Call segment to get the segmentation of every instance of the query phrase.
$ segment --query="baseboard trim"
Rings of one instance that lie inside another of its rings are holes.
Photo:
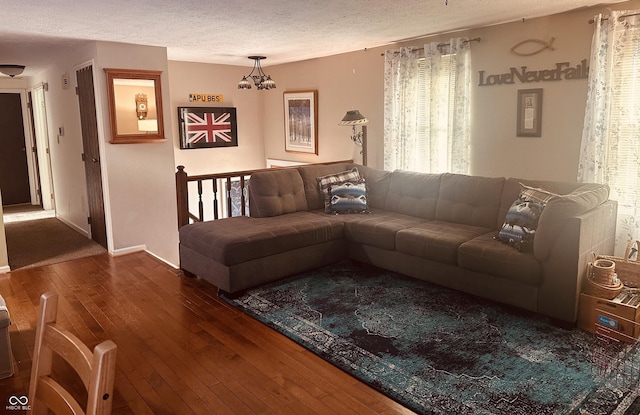
[[[80,233],[85,237],[90,239],[88,231],[79,227],[73,223],[67,220],[61,216],[57,216],[55,217],[66,225],[72,228],[76,231]]]
[[[6,266],[1,266],[0,269],[0,274],[2,274],[7,273],[11,271],[10,267],[8,265]]]
[[[178,266],[147,250],[146,245],[142,245],[134,246],[120,249],[109,252],[111,256],[115,257],[122,256],[134,253],[141,252],[145,252],[157,259],[170,266],[175,269],[179,269],[179,266]]]
[[[124,248],[114,250],[109,252],[111,256],[116,257],[126,255],[133,253],[146,251],[146,245],[141,245]]]
[[[180,268],[179,266],[172,263],[153,253],[147,250],[146,252],[154,257],[159,260],[175,269],[179,269]]]

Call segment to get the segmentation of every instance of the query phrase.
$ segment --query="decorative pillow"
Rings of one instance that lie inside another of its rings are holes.
[[[516,248],[521,252],[531,251],[533,248],[533,243],[540,216],[544,208],[544,204],[537,201],[524,200],[522,197],[513,202],[506,215],[505,221],[495,238]]]
[[[544,190],[545,189],[531,187],[520,183],[521,187],[521,191],[519,196],[522,200],[538,202],[545,205],[554,198],[560,195]]]
[[[330,207],[331,213],[341,214],[358,213],[368,213],[366,187],[364,179],[357,182],[346,182],[330,185]]]
[[[506,215],[504,223],[496,236],[497,239],[514,247],[521,252],[526,252],[532,250],[539,219],[546,204],[555,198],[559,197],[558,194],[539,188],[533,187],[520,183],[521,191],[517,200],[513,202]]]
[[[319,177],[316,179],[318,183],[320,191],[323,196],[324,200],[325,210],[326,213],[331,213],[330,200],[330,193],[329,189],[332,184],[340,183],[350,181],[360,181],[360,176],[356,166],[350,170],[342,172]]]

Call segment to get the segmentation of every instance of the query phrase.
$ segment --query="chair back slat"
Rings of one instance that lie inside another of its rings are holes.
[[[29,392],[31,407],[29,414],[43,415],[48,414],[50,410],[59,415],[69,414],[106,415],[111,414],[115,376],[117,346],[113,341],[107,340],[97,345],[92,352],[78,337],[57,325],[58,295],[53,293],[45,293],[41,297],[36,330],[36,335]],[[62,379],[53,379],[52,374],[52,363],[54,354],[65,360],[82,381],[87,391],[87,404],[83,408],[72,395],[61,385]]]
[[[46,405],[43,411],[50,409],[57,415],[80,415],[85,413],[82,408],[69,392],[66,390],[58,383],[50,377],[42,377],[38,379],[38,392],[40,397],[40,401],[46,402]]]
[[[93,354],[89,348],[85,345],[74,335],[51,324],[46,324],[43,340],[43,346],[47,347],[67,361],[70,365],[78,374],[80,378],[83,382],[86,388],[88,387],[92,369],[91,362],[93,358]]]

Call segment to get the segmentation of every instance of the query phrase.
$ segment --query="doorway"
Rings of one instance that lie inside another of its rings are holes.
[[[46,120],[45,87],[41,84],[28,93],[28,106],[30,110],[32,133],[35,141],[34,150],[34,162],[37,179],[39,202],[44,210],[55,210],[55,203],[53,177],[51,166],[50,149],[47,119]]]
[[[106,253],[106,249],[99,244],[64,223],[55,216],[55,212],[51,210],[44,210],[38,205],[13,205],[5,208],[3,216],[7,244],[8,262],[11,271],[38,266],[43,266],[57,263]]]
[[[107,249],[107,237],[101,167],[101,158],[99,149],[98,132],[93,74],[92,66],[87,66],[76,71],[77,85],[77,92],[79,103],[83,148],[83,157],[85,168],[88,207],[89,211],[89,223],[91,231],[91,238]]]
[[[4,205],[31,204],[31,198],[27,152],[21,94],[10,92],[1,92],[0,97],[0,189]]]

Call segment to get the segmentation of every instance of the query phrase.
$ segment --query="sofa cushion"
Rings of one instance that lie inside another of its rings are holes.
[[[367,194],[366,184],[364,180],[332,184],[330,187],[330,213],[343,214],[368,213]]]
[[[360,176],[358,170],[356,167],[349,170],[323,176],[316,178],[318,186],[323,198],[324,209],[326,213],[331,213],[330,198],[331,200],[330,187],[335,184],[351,181],[360,181]]]
[[[500,205],[500,199],[504,178],[489,178],[446,173],[441,176],[440,189],[436,208],[435,219],[446,222],[472,225],[496,230],[496,221]]]
[[[392,174],[392,172],[351,163],[348,168],[357,167],[360,176],[366,180],[367,190],[367,204],[370,209],[384,209],[386,201]]]
[[[427,219],[433,219],[438,199],[438,195],[441,175],[396,170],[392,173],[385,205],[385,210],[411,216]]]
[[[405,229],[399,230],[396,235],[396,250],[411,255],[454,265],[457,263],[458,249],[461,244],[483,234],[487,233],[490,229],[468,225],[443,222],[439,221],[430,221]]]
[[[241,216],[191,224],[180,228],[180,244],[186,246],[199,253],[224,265],[229,266],[263,257],[325,242],[344,238],[344,225],[341,221],[330,220],[326,217],[309,212],[296,212],[288,214],[266,218],[258,218]]]
[[[391,250],[396,249],[396,234],[399,230],[414,226],[424,222],[426,220],[393,212],[375,211],[370,215],[357,215],[355,220],[345,221],[345,236],[351,242],[374,246],[380,248]]]
[[[303,211],[307,210],[307,201],[301,176],[297,170],[288,168],[286,169],[276,169],[257,172],[251,175],[249,190],[249,209],[251,217],[270,217],[298,211]]]
[[[460,245],[458,252],[458,265],[462,268],[477,272],[514,280],[537,287],[542,281],[542,266],[531,253],[522,253],[494,239],[494,231],[475,238]]]
[[[341,172],[350,169],[347,165],[347,163],[334,163],[336,164],[320,165],[305,165],[297,167],[302,179],[309,210],[324,209],[324,198],[319,189],[317,178],[324,176]]]

